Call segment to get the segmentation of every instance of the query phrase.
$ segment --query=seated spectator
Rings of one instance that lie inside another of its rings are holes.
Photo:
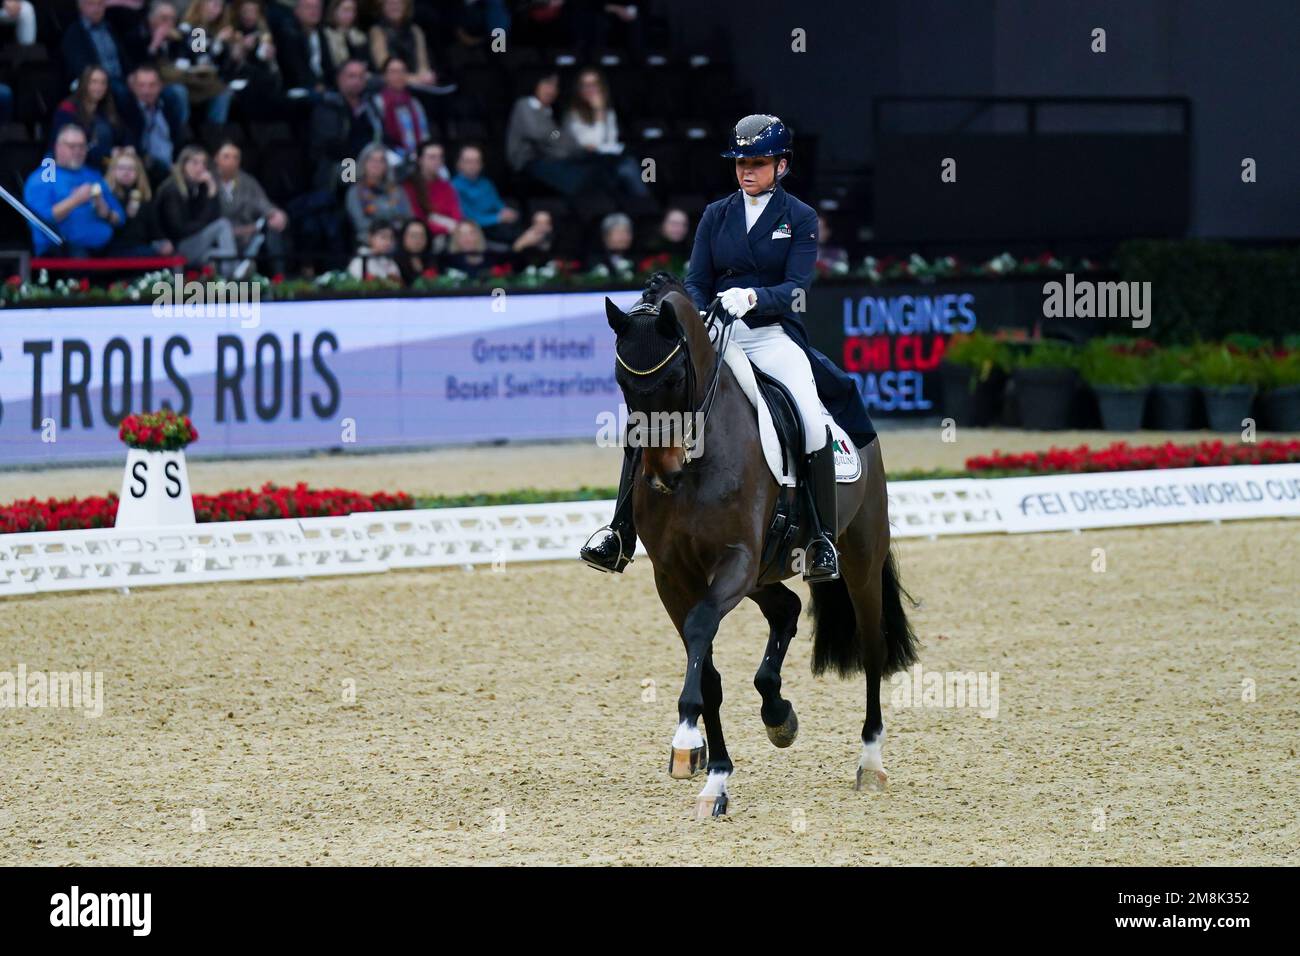
[[[401,220],[411,218],[412,212],[405,191],[397,185],[385,149],[378,143],[364,148],[358,160],[358,181],[348,190],[345,205],[356,236],[368,236],[371,222],[376,219]]]
[[[367,242],[358,249],[358,254],[351,262],[348,269],[349,274],[355,279],[388,279],[401,281],[402,273],[397,263],[392,257],[396,247],[396,230],[392,222],[385,219],[375,219],[369,225],[367,232]]]
[[[141,159],[132,147],[115,147],[109,160],[107,172],[107,186],[123,209],[125,221],[117,230],[107,250],[110,255],[127,257],[138,256],[171,255],[175,250],[173,245],[162,233],[150,184]]]
[[[407,66],[401,58],[393,57],[384,63],[383,74],[383,86],[373,99],[373,103],[382,120],[384,143],[399,157],[404,160],[414,157],[420,145],[430,137],[428,118],[423,106],[409,91]]]
[[[674,259],[685,261],[689,259],[692,242],[688,213],[679,208],[671,208],[666,211],[655,236],[647,243],[647,251],[656,254],[665,253]]]
[[[127,58],[121,42],[105,20],[105,0],[78,0],[78,18],[68,25],[64,32],[60,45],[66,81],[69,85],[80,76],[89,65],[101,66],[108,74],[115,97],[120,100],[126,95],[126,83],[128,72]]]
[[[357,60],[351,60],[341,66],[337,74],[338,92],[326,92],[313,107],[309,129],[309,152],[315,164],[313,187],[322,192],[335,193],[344,181],[341,164],[344,160],[358,157],[368,145],[382,143],[382,118],[371,100],[364,95],[368,74],[365,64]]]
[[[370,47],[366,34],[358,27],[358,0],[331,0],[325,18],[326,23],[324,31],[329,50],[331,61],[336,64],[342,64],[350,60],[357,60],[369,65]]]
[[[601,222],[602,250],[590,266],[603,265],[612,273],[635,271],[635,264],[631,256],[631,249],[633,241],[633,225],[631,219],[623,213],[617,212],[606,216]]]
[[[284,82],[289,89],[302,89],[320,94],[333,84],[335,65],[331,59],[329,48],[322,25],[322,0],[297,0],[294,6],[294,17],[283,26],[276,43],[280,69]]]
[[[537,210],[533,213],[528,227],[521,232],[508,247],[513,254],[516,262],[523,266],[541,266],[555,258],[553,251],[554,229],[551,213],[545,210]]]
[[[487,250],[485,238],[477,224],[469,220],[462,220],[453,232],[447,253],[443,258],[444,268],[458,270],[473,279],[480,277],[498,263],[498,257]]]
[[[585,191],[600,191],[603,184],[598,183],[594,174],[598,171],[582,160],[583,151],[571,134],[558,126],[554,118],[553,105],[558,95],[558,74],[552,72],[538,79],[533,95],[520,98],[513,107],[507,126],[507,160],[514,171],[528,176],[566,196],[573,197]]]
[[[425,222],[431,235],[434,251],[441,252],[445,247],[449,236],[463,216],[456,191],[445,177],[444,152],[442,144],[427,141],[420,149],[417,164],[404,186],[413,213]]]
[[[58,105],[51,121],[53,140],[64,126],[74,123],[82,128],[88,138],[87,164],[97,170],[101,169],[114,147],[126,143],[127,132],[120,122],[109,86],[108,73],[101,67],[92,65],[85,68],[72,95]]]
[[[604,76],[599,70],[585,69],[579,75],[572,102],[565,118],[565,127],[582,149],[593,155],[605,167],[622,194],[631,198],[645,199],[650,195],[648,187],[641,177],[641,168],[634,157],[622,155],[625,147],[620,140],[615,110],[609,103],[609,91]]]
[[[264,245],[272,261],[271,274],[283,273],[287,248],[285,240],[289,220],[287,214],[271,202],[258,180],[241,168],[242,150],[237,144],[227,141],[221,145],[215,156],[218,191],[222,216],[231,222],[240,257],[254,259]]]
[[[15,28],[15,40],[19,46],[31,46],[36,42],[37,30],[36,12],[30,0],[4,0],[0,5],[0,24],[13,24]]]
[[[468,145],[462,148],[456,162],[457,173],[451,180],[461,207],[463,218],[471,219],[481,227],[489,241],[510,242],[517,236],[519,215],[517,211],[503,203],[495,186],[483,173],[484,164],[482,151],[478,146]]]
[[[404,284],[409,285],[434,266],[429,229],[421,219],[416,218],[408,221],[402,229],[400,250],[396,258]]]
[[[283,106],[283,80],[277,60],[276,46],[260,0],[236,0],[230,8],[231,20],[223,75],[230,89],[237,89],[236,98],[245,117],[253,119],[279,119],[291,114]]]
[[[208,164],[208,154],[199,146],[188,146],[181,150],[172,175],[164,182],[157,194],[158,213],[163,233],[176,247],[176,251],[192,265],[215,263],[220,274],[240,279],[247,273],[251,264],[236,262],[238,251],[232,225],[229,220],[222,217],[217,184]]]
[[[172,65],[179,73],[178,81],[187,87],[192,107],[205,104],[207,122],[219,125],[227,122],[233,95],[227,88],[224,77],[229,65],[229,44],[234,35],[224,0],[190,0],[178,28],[185,43],[185,51],[181,58],[173,61]],[[197,29],[203,31],[204,43],[194,42]]]
[[[817,257],[814,265],[820,269],[828,271],[848,266],[849,260],[848,253],[844,248],[830,244],[831,228],[825,217],[818,213],[818,236]]]
[[[151,65],[142,65],[130,74],[130,96],[122,106],[122,119],[127,131],[127,142],[134,147],[143,160],[152,181],[157,184],[170,175],[176,142],[181,136],[180,120],[168,109],[161,96],[163,86],[159,70]]]
[[[191,37],[179,31],[179,8],[171,0],[151,0],[140,44],[138,63],[152,63],[158,70],[164,83],[164,96],[174,95],[181,105],[180,109],[181,125],[188,124],[190,113],[190,98],[191,92],[188,69],[191,55]],[[198,86],[205,104],[211,97],[211,90]],[[212,71],[199,75],[200,81],[213,78]]]
[[[53,155],[55,168],[51,169],[43,163],[27,178],[24,188],[24,201],[31,211],[64,238],[64,245],[58,247],[40,231],[32,227],[34,253],[38,256],[53,252],[60,256],[84,257],[103,249],[110,243],[115,229],[124,219],[123,210],[98,172],[88,167],[85,162],[88,145],[85,131],[71,123],[61,130],[55,141]]]
[[[401,59],[411,72],[410,82],[420,86],[432,86],[438,81],[429,58],[425,36],[422,28],[412,22],[413,0],[382,0],[378,22],[370,30],[370,47],[371,61],[377,65],[385,65],[392,58]]]

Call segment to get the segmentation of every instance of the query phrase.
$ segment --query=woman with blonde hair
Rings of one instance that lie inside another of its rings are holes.
[[[411,73],[410,81],[417,86],[431,86],[438,82],[429,58],[425,36],[422,28],[412,21],[413,0],[382,0],[379,7],[379,20],[370,30],[370,43],[371,63],[380,68],[392,58],[399,58],[409,66]]]
[[[327,9],[324,26],[324,34],[332,63],[339,65],[354,59],[370,65],[370,44],[366,34],[358,26],[358,0],[331,0]]]
[[[123,222],[115,231],[107,254],[118,256],[137,256],[170,255],[174,252],[174,246],[162,233],[150,184],[142,160],[132,146],[115,147],[107,163],[104,179],[126,214]]]
[[[208,154],[202,147],[191,145],[181,150],[171,174],[161,186],[157,195],[158,214],[164,236],[174,244],[177,252],[191,264],[204,265],[215,261],[221,274],[242,280],[252,263],[235,261],[238,252],[232,224],[222,216],[216,180],[210,168]]]

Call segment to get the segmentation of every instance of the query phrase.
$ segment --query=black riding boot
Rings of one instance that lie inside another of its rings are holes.
[[[823,447],[807,457],[804,478],[808,501],[811,507],[810,519],[815,522],[814,537],[810,540],[805,558],[803,579],[811,582],[832,581],[839,577],[838,559],[834,543],[837,532],[837,517],[836,484],[833,441],[828,428],[827,442]]]
[[[581,549],[580,556],[590,566],[606,572],[620,573],[631,561],[636,548],[636,540],[633,516],[632,497],[636,467],[639,460],[639,448],[625,445],[623,467],[621,472],[614,516],[610,525],[595,532]]]

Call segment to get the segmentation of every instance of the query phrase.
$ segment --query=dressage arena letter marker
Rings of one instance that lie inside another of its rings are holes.
[[[184,451],[155,451],[133,448],[128,451],[126,466],[115,524],[118,528],[196,524]]]

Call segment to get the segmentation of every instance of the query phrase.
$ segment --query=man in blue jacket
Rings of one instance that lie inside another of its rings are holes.
[[[104,248],[111,241],[115,228],[125,221],[124,211],[100,175],[86,166],[87,141],[84,131],[78,126],[70,124],[62,128],[55,142],[52,162],[49,157],[27,178],[24,189],[24,202],[35,214],[64,238],[66,245],[59,247],[59,254],[71,257],[85,257]],[[32,227],[34,254],[42,255],[57,247],[40,230]]]

